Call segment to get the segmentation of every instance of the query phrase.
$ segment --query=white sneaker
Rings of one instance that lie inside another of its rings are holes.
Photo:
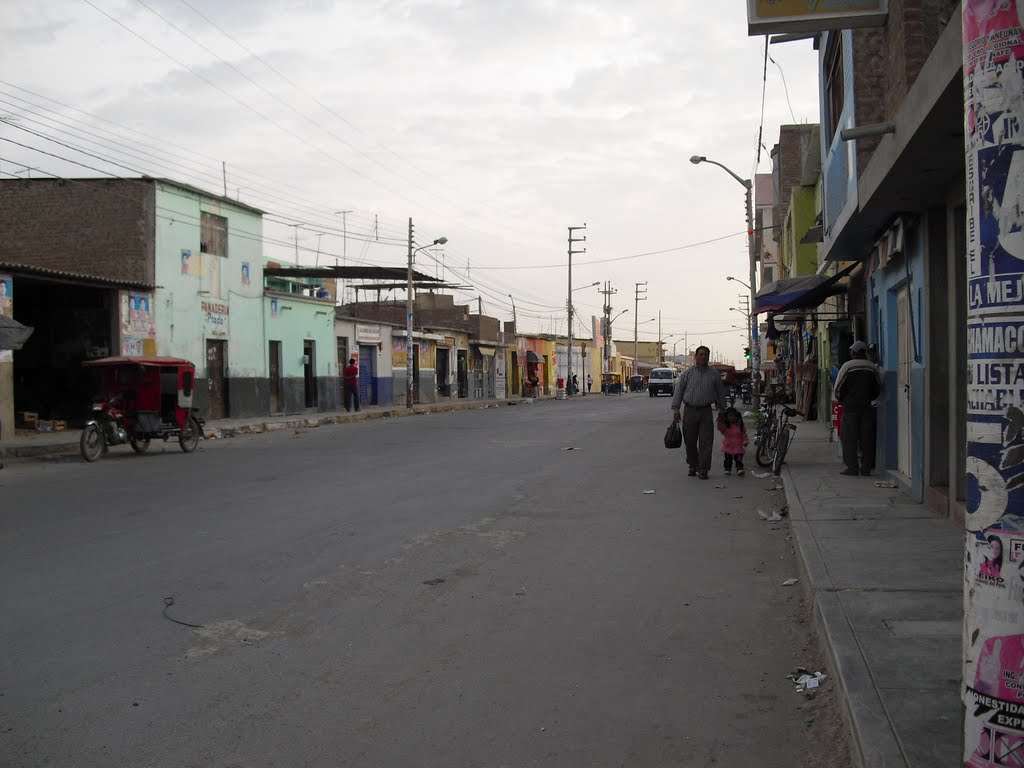
[[[731,470],[725,470],[724,473],[724,475],[729,476],[731,475]]]
[[[738,475],[736,476],[742,476],[744,475],[744,471],[743,469],[739,469],[736,474]]]

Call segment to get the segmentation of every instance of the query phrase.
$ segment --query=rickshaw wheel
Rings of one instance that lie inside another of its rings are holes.
[[[198,446],[202,431],[197,419],[193,416],[189,416],[187,422],[187,428],[182,430],[179,434],[179,444],[182,451],[188,453],[194,451]]]
[[[137,438],[133,437],[129,439],[129,441],[132,448],[137,454],[143,454],[148,450],[150,443],[150,438],[147,437],[143,438]]]
[[[99,425],[91,424],[84,428],[80,440],[80,448],[81,454],[87,462],[94,462],[102,456],[105,448],[105,441],[102,432],[98,426]]]

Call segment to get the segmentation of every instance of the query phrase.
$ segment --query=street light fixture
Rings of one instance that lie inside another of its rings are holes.
[[[748,240],[749,286],[745,284],[750,292],[752,308],[754,305],[757,283],[756,276],[756,257],[754,235],[752,193],[753,183],[751,179],[743,179],[725,165],[700,155],[695,155],[690,157],[690,162],[694,164],[707,163],[720,167],[745,188],[746,215]],[[749,334],[752,354],[753,406],[755,410],[760,408],[760,351],[756,315],[748,314],[749,328]]]
[[[728,281],[734,281],[745,287],[750,291],[750,286],[746,283],[732,276],[727,276],[726,279]]]
[[[420,251],[438,245],[445,245],[448,241],[447,237],[441,237],[434,240],[431,244],[413,249],[412,232],[412,221],[410,218],[409,229],[410,235],[409,239],[407,277],[407,304],[406,345],[407,363],[406,368],[407,380],[406,385],[407,407],[412,408],[414,404],[413,359],[413,320],[414,306],[413,283],[413,263],[415,254]]]
[[[671,338],[675,337],[675,334],[669,334],[658,340],[658,346],[659,366],[663,366],[664,364],[663,346],[664,342]]]

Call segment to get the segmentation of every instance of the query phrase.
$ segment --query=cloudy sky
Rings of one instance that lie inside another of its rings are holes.
[[[727,275],[748,279],[743,188],[719,168],[687,161],[695,153],[719,161],[743,177],[771,171],[768,151],[777,141],[779,124],[817,122],[816,54],[809,41],[772,46],[765,79],[763,39],[747,37],[744,0],[703,3],[690,0],[250,0],[3,0],[0,11],[0,176],[166,176],[222,194],[225,162],[228,194],[266,211],[264,255],[293,260],[297,233],[300,262],[404,265],[407,221],[414,220],[417,245],[448,236],[446,247],[417,255],[417,268],[469,287],[456,300],[482,304],[485,314],[511,320],[513,296],[521,330],[565,333],[568,227],[586,225],[586,253],[573,256],[574,305],[585,323],[601,312],[602,297],[590,283],[611,281],[615,315],[615,339],[633,338],[635,283],[647,282],[638,320],[659,316],[667,347],[709,343],[725,360],[740,360],[743,318],[733,311],[740,288]],[[640,339],[658,339],[658,322],[640,324]]]

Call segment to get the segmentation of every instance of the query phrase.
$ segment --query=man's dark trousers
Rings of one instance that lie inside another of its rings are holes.
[[[711,405],[701,408],[684,404],[682,418],[682,430],[686,452],[686,459],[689,467],[703,473],[709,472],[711,467],[714,433],[713,413]]]
[[[841,424],[841,443],[844,462],[848,469],[867,473],[874,470],[875,466],[876,413],[874,408],[870,406],[864,409],[849,411],[844,409]],[[858,466],[858,453],[860,457],[860,463]]]
[[[357,387],[344,386],[344,400],[346,411],[351,411],[353,406],[357,412],[360,410],[359,394]]]

